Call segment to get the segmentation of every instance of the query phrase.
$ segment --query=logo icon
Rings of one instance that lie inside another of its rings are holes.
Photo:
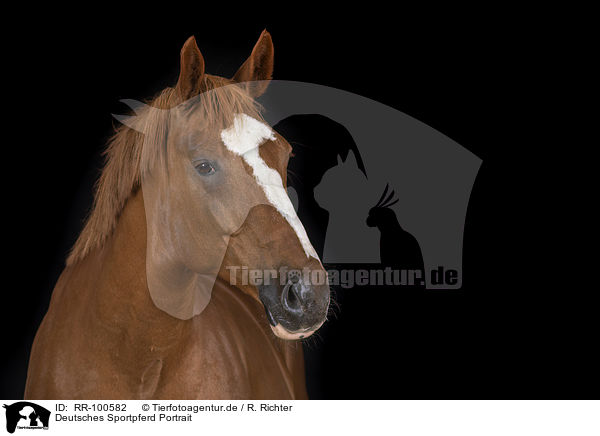
[[[31,402],[22,401],[8,405],[4,405],[6,417],[6,428],[9,433],[14,433],[16,429],[48,429],[50,416],[51,412],[43,407]]]

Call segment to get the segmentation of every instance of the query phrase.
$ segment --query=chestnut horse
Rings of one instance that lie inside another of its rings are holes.
[[[145,109],[145,130],[121,126],[109,144],[105,166],[97,186],[94,205],[53,292],[50,305],[35,338],[30,358],[25,398],[36,399],[306,399],[302,345],[295,340],[310,336],[325,320],[329,303],[328,283],[317,284],[295,279],[259,284],[244,282],[241,267],[259,270],[304,270],[325,272],[285,192],[287,164],[292,147],[263,121],[255,99],[266,90],[273,71],[273,46],[270,34],[264,30],[252,52],[231,80],[205,73],[203,58],[192,36],[182,47],[179,79],[175,87],[163,90]],[[201,279],[208,268],[215,272],[208,289]],[[200,97],[201,104],[188,104]]]

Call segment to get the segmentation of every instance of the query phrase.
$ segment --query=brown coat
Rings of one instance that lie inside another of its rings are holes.
[[[79,262],[66,268],[59,279],[53,294],[49,309],[36,336],[32,350],[25,393],[28,399],[306,399],[302,349],[300,343],[284,341],[274,336],[269,327],[262,305],[255,299],[221,281],[216,282],[209,305],[202,314],[186,321],[173,318],[156,308],[150,299],[145,275],[146,227],[142,194],[139,190],[127,203],[113,234],[103,246]]]

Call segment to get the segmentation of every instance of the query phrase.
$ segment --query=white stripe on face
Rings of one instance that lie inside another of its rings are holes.
[[[259,146],[267,140],[275,140],[275,136],[271,128],[265,124],[245,114],[237,114],[234,119],[233,125],[221,131],[221,138],[227,149],[242,157],[251,168],[259,186],[263,189],[268,200],[286,220],[294,230],[304,250],[307,257],[313,257],[318,260],[318,256],[313,247],[300,220],[297,215],[284,187],[280,174],[275,170],[269,167],[259,155]]]

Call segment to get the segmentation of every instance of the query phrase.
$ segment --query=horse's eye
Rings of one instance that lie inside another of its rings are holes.
[[[207,176],[211,175],[216,171],[214,166],[210,161],[206,160],[203,160],[196,163],[195,167],[198,173],[203,176]]]

